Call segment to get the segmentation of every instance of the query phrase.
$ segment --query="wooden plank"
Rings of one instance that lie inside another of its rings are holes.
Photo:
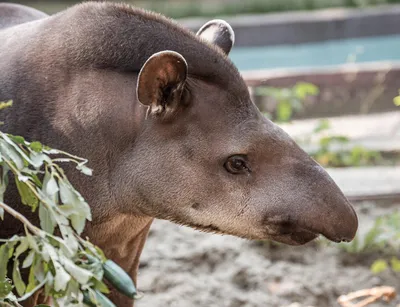
[[[344,84],[351,84],[355,86],[370,86],[374,84],[397,84],[400,77],[400,62],[375,62],[373,63],[360,63],[339,65],[330,67],[295,69],[276,69],[268,70],[246,71],[241,72],[246,84],[250,87],[266,86],[283,87],[291,86],[299,81],[312,83],[318,86],[336,86]]]
[[[336,151],[349,149],[355,146],[362,146],[370,150],[390,152],[393,151],[400,151],[400,111],[362,115],[346,116],[326,118],[329,122],[330,128],[322,133],[317,134],[313,132],[321,119],[315,119],[295,120],[290,123],[278,124],[283,129],[301,145],[303,149],[309,152],[315,151],[319,147],[318,142],[321,137],[336,136],[346,136],[350,141],[346,144],[339,144],[332,146],[332,151]],[[309,139],[307,143],[301,143],[305,138]]]
[[[300,120],[296,120],[289,124],[283,124],[279,125],[290,135],[296,139],[298,139],[305,135],[311,135],[311,144],[301,146],[307,151],[315,150],[318,146],[317,141],[322,136],[344,135],[350,139],[349,143],[343,146],[332,147],[332,151],[346,149],[357,145],[361,145],[371,150],[384,151],[400,151],[400,111],[383,113],[363,115],[328,118],[331,126],[331,129],[318,136],[312,133],[317,124],[320,119]],[[373,201],[384,200],[400,200],[400,166],[378,166],[375,167],[327,168],[328,172],[351,201],[369,200]]]
[[[390,198],[390,197],[399,199],[400,195],[400,166],[390,167],[381,166],[383,167],[370,167],[348,168],[336,168],[338,169],[331,168],[327,169],[328,172],[349,199],[355,200],[366,199],[374,200],[375,199]]]

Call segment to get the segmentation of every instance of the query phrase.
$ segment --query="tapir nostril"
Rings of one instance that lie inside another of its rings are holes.
[[[356,234],[358,227],[358,219],[356,214],[350,204],[349,206],[350,210],[349,211],[346,215],[345,219],[343,215],[341,221],[342,222],[338,222],[339,228],[337,228],[338,242],[347,242],[345,243],[351,242],[354,238]]]

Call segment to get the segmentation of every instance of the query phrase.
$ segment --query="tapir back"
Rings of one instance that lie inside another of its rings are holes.
[[[17,4],[7,3],[0,3],[0,29],[6,28],[35,20],[49,16],[43,12],[36,10],[36,9]]]

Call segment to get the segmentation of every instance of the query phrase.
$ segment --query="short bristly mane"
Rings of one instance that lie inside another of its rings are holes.
[[[61,30],[58,37],[62,37],[63,47],[67,46],[66,56],[70,65],[76,65],[82,67],[89,65],[100,68],[114,69],[119,71],[138,72],[147,59],[153,54],[160,51],[169,50],[176,51],[183,55],[189,65],[189,74],[195,77],[227,87],[239,87],[243,88],[244,84],[236,67],[220,49],[204,41],[193,33],[182,27],[172,20],[156,13],[150,12],[123,4],[91,2],[87,2],[71,8],[61,14],[54,16],[61,19],[68,18],[67,22],[60,23],[71,25]]]

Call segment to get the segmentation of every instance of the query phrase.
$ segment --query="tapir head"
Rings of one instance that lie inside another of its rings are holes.
[[[270,239],[289,244],[304,244],[321,234],[334,242],[351,241],[358,227],[357,217],[352,207],[341,191],[323,168],[311,158],[280,128],[262,115],[251,100],[246,86],[240,74],[228,67],[226,71],[215,74],[227,74],[225,84],[216,78],[210,79],[197,78],[190,70],[190,65],[181,54],[171,51],[162,51],[151,56],[143,66],[138,78],[137,99],[147,108],[147,114],[127,163],[135,165],[133,182],[129,182],[139,211],[144,214],[190,226],[201,230],[234,235],[250,239]],[[232,29],[226,22],[215,20],[204,25],[196,35],[202,42],[219,51],[221,57],[225,57],[232,48],[234,37]],[[204,61],[206,66],[209,60],[199,57],[197,61]]]

